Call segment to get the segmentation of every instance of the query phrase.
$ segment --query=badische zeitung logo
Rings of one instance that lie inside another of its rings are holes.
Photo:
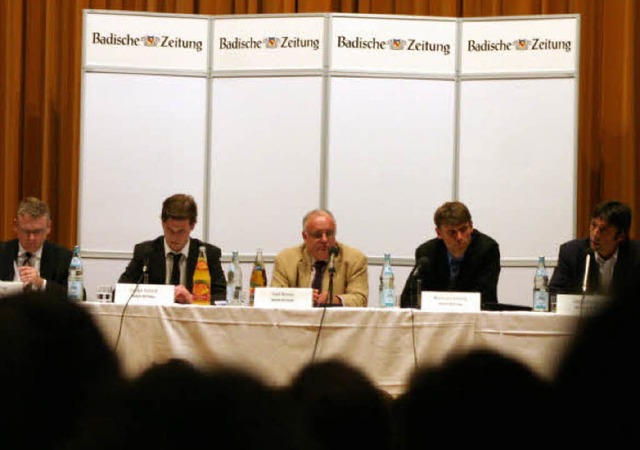
[[[341,48],[361,50],[378,50],[383,51],[388,50],[399,51],[422,52],[429,52],[440,53],[444,55],[449,55],[451,51],[451,43],[435,42],[423,39],[409,38],[402,38],[380,39],[375,37],[369,38],[360,37],[360,36],[349,38],[343,35],[339,35],[337,39],[337,47]]]
[[[512,41],[508,40],[506,41],[502,39],[498,40],[493,40],[485,39],[481,41],[471,40],[467,41],[467,52],[494,52],[517,51],[539,51],[543,50],[550,51],[559,51],[570,52],[572,49],[572,41],[568,40],[556,40],[545,38],[533,37],[535,38],[520,38]]]
[[[281,36],[270,36],[256,39],[252,37],[246,38],[235,37],[231,38],[225,37],[220,37],[218,41],[218,50],[249,50],[272,49],[304,49],[319,50],[320,46],[320,39],[304,38],[296,36],[283,35]]]
[[[129,34],[121,35],[111,32],[107,34],[103,34],[99,32],[93,32],[91,43],[95,45],[113,46],[150,47],[180,49],[193,50],[199,53],[203,48],[203,41],[199,40],[184,39],[176,36],[160,35],[147,35],[137,36]]]

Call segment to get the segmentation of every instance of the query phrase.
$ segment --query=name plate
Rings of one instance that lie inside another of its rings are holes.
[[[151,305],[170,305],[174,304],[174,295],[175,287],[172,285],[146,284],[140,284],[116,283],[114,303],[119,304],[126,304]]]
[[[313,290],[310,288],[256,288],[254,295],[254,306],[262,308],[297,309],[305,309],[313,307]]]
[[[438,291],[423,291],[421,294],[421,310],[432,312],[481,312],[481,296],[479,292],[460,292]]]
[[[608,297],[600,295],[591,295],[569,294],[557,294],[556,299],[556,313],[561,314],[577,316],[585,316],[592,315],[601,310],[603,306],[607,303]]]
[[[24,284],[20,281],[0,281],[0,298],[18,294],[22,292],[24,288]]]

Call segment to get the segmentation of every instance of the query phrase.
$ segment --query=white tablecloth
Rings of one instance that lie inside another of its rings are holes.
[[[84,306],[94,317],[110,343],[115,346],[127,375],[135,376],[151,365],[172,358],[183,358],[201,365],[230,365],[249,370],[271,384],[280,385],[288,383],[301,367],[314,359],[341,358],[361,369],[380,387],[393,395],[402,393],[414,368],[427,364],[437,364],[454,352],[480,346],[495,348],[526,363],[542,376],[551,377],[574,334],[577,321],[575,317],[550,313],[516,312],[439,313],[403,309],[339,308],[297,310],[224,307],[129,305],[123,314],[123,304],[85,302]]]

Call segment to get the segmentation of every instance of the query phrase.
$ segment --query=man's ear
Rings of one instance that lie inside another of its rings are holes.
[[[436,226],[435,229],[437,236],[438,239],[442,239],[442,235],[440,230],[439,227]]]

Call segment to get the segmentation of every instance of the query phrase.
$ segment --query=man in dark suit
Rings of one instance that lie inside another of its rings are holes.
[[[180,303],[192,303],[193,278],[200,246],[205,246],[207,259],[211,280],[211,303],[215,300],[224,300],[226,296],[226,283],[224,273],[220,262],[221,250],[215,246],[190,237],[190,233],[194,228],[197,221],[197,205],[192,196],[185,194],[176,194],[164,200],[161,214],[162,226],[164,234],[153,240],[146,241],[135,245],[133,257],[117,282],[122,283],[135,283],[144,282],[144,274],[148,275],[148,284],[175,284],[175,302]]]
[[[434,217],[436,237],[420,245],[415,252],[415,258],[419,265],[407,279],[401,297],[401,307],[419,307],[418,298],[419,293],[416,289],[418,277],[421,284],[421,291],[445,291],[480,292],[482,305],[490,303],[497,303],[497,286],[500,270],[500,253],[498,243],[490,237],[473,228],[471,215],[467,207],[462,202],[446,202],[436,210]]]
[[[640,241],[630,240],[628,236],[631,223],[632,213],[629,206],[617,201],[606,201],[596,206],[591,215],[589,238],[574,239],[560,245],[557,267],[554,269],[550,283],[550,291],[554,294],[581,294],[588,254],[589,256],[589,270],[587,278],[587,293],[609,295],[620,291],[635,282],[640,275]]]
[[[47,240],[51,227],[50,211],[46,202],[34,197],[28,197],[19,204],[13,226],[17,239],[0,243],[0,279],[4,281],[22,281],[24,285],[37,290],[66,289],[69,267],[72,256],[72,251]]]

